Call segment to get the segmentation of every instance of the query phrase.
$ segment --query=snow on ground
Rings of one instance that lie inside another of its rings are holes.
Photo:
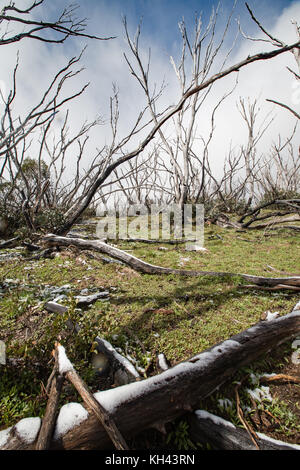
[[[264,400],[266,400],[272,402],[272,396],[271,396],[269,387],[265,386],[261,386],[260,388],[258,387],[253,390],[248,389],[246,390],[249,395],[256,401],[260,402]]]
[[[269,311],[267,311],[266,314],[266,321],[270,321],[273,320],[279,316],[279,312],[275,312],[273,313]]]

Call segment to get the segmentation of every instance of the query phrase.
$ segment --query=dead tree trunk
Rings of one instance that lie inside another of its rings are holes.
[[[190,415],[188,419],[190,426],[190,435],[194,441],[205,444],[208,443],[216,450],[256,450],[256,448],[245,429],[237,428],[230,422],[203,410],[197,410],[196,412]],[[300,450],[300,446],[287,443],[269,438],[263,434],[257,433],[258,438],[257,443],[260,450]]]
[[[48,234],[43,239],[48,245],[57,246],[68,246],[72,245],[84,249],[97,251],[108,255],[128,265],[135,270],[148,274],[172,274],[188,276],[203,276],[226,277],[234,277],[238,276],[248,281],[258,285],[273,286],[283,285],[300,286],[300,276],[277,278],[273,278],[226,272],[201,271],[183,270],[157,266],[153,265],[141,260],[126,252],[98,240],[85,240],[78,238],[69,238]]]
[[[94,395],[115,422],[120,432],[128,438],[149,427],[161,426],[166,422],[189,411],[193,411],[199,407],[199,402],[211,394],[221,385],[234,375],[239,368],[254,361],[260,356],[289,339],[298,335],[300,330],[300,309],[287,315],[274,320],[261,322],[246,330],[184,362],[180,363],[157,376],[98,393]],[[82,406],[83,415],[80,422],[75,422],[75,426],[65,432],[56,440],[52,440],[51,449],[107,449],[111,445],[106,432],[97,419],[92,414],[88,415]],[[0,449],[33,449],[35,438],[25,441],[16,430],[17,425],[11,429],[0,432]]]

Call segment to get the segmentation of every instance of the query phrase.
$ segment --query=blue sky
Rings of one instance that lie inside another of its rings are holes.
[[[67,92],[72,92],[88,81],[92,84],[81,98],[70,105],[71,126],[77,129],[85,119],[92,120],[99,114],[107,120],[109,113],[109,100],[113,82],[117,84],[120,90],[120,133],[126,136],[126,130],[146,103],[143,93],[130,74],[123,57],[126,46],[122,24],[122,15],[126,15],[130,32],[134,33],[142,16],[141,50],[145,55],[150,46],[152,54],[152,78],[159,83],[165,77],[168,85],[163,98],[163,104],[175,104],[180,92],[170,61],[170,56],[178,57],[181,49],[178,21],[184,16],[187,25],[192,26],[196,13],[203,13],[204,27],[210,16],[212,6],[218,3],[213,1],[184,0],[76,0],[80,7],[77,13],[78,17],[88,17],[88,33],[104,36],[116,35],[116,39],[108,42],[71,38],[62,45],[50,45],[35,41],[28,41],[1,48],[0,84],[4,83],[9,91],[17,50],[21,51],[18,78],[18,94],[15,106],[22,112],[38,100],[47,86],[51,77],[88,43],[88,48],[82,60],[86,70],[67,86]],[[235,92],[219,110],[216,121],[218,132],[212,153],[220,158],[227,150],[231,141],[238,146],[243,142],[246,130],[235,107],[240,96],[251,99],[259,98],[262,112],[261,119],[275,107],[265,101],[271,97],[290,105],[293,94],[291,74],[287,73],[286,66],[296,68],[292,54],[288,53],[265,64],[257,63],[240,72],[238,86]],[[300,21],[300,0],[249,0],[249,5],[266,28],[287,42],[295,40],[290,21],[292,17]],[[252,21],[243,0],[237,0],[231,29],[225,44],[224,54],[227,46],[231,44],[237,30],[236,18],[240,19],[243,29],[252,36],[259,36],[259,30]],[[209,130],[207,123],[212,109],[218,98],[232,87],[234,78],[223,80],[214,88],[216,94],[211,94],[203,113],[199,113],[198,133],[204,136]],[[281,131],[283,139],[292,129],[291,119],[285,111],[275,109],[274,126],[262,144],[268,149]],[[248,55],[268,49],[268,44],[239,41],[230,57],[231,64],[237,62]],[[45,0],[42,8],[36,16],[55,18],[71,0]],[[224,0],[221,4],[217,34],[222,31],[234,1]],[[104,142],[109,142],[109,130],[104,125],[91,140],[91,147],[101,148]],[[24,7],[33,0],[16,0],[16,5]]]
[[[134,31],[142,18],[143,33],[152,38],[168,49],[172,48],[178,39],[178,32],[177,23],[184,17],[186,23],[192,25],[196,14],[202,13],[204,23],[208,21],[213,7],[218,6],[218,1],[213,0],[98,0],[76,0],[79,6],[78,17],[87,17],[89,25],[89,32],[105,36],[115,35],[119,37],[123,35],[121,20],[122,16],[126,16],[129,28]],[[294,0],[249,0],[248,3],[255,14],[267,28],[271,27],[284,9],[298,2]],[[257,32],[257,26],[252,22],[243,0],[237,0],[233,17],[240,19],[242,26],[247,26],[248,33]],[[69,1],[61,0],[45,0],[45,9],[54,18],[64,5],[69,5]],[[225,21],[234,4],[234,0],[221,0],[220,16]],[[72,47],[70,42],[62,47]]]
[[[77,3],[81,6],[81,11],[85,14],[92,20],[95,8],[98,12],[110,10],[116,18],[126,14],[129,23],[136,25],[142,16],[145,30],[146,33],[151,33],[158,36],[167,42],[176,31],[176,23],[184,16],[187,21],[193,21],[195,13],[203,13],[204,21],[209,18],[212,8],[217,6],[218,2],[213,0],[105,0],[82,0]],[[248,2],[251,8],[255,13],[264,23],[268,27],[274,22],[283,9],[296,2],[289,0],[249,0]],[[238,0],[235,8],[236,16],[240,16],[242,20],[247,21],[250,19],[244,0]],[[234,2],[226,0],[222,2],[221,1],[225,19],[226,13],[230,11]],[[110,24],[100,25],[106,30],[105,33],[109,33]],[[114,35],[119,33],[115,30]]]

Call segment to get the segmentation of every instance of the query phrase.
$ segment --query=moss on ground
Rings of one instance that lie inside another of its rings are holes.
[[[105,263],[75,249],[64,249],[54,259],[30,260],[26,256],[0,262],[0,279],[3,288],[0,298],[0,339],[6,342],[7,357],[14,360],[16,365],[1,366],[0,405],[0,428],[16,423],[20,418],[43,413],[46,399],[44,388],[52,368],[51,353],[55,341],[59,337],[79,372],[94,392],[98,387],[90,365],[92,343],[97,335],[106,338],[136,359],[140,365],[147,366],[151,357],[152,363],[144,375],[157,373],[155,359],[157,353],[164,353],[173,365],[249,327],[260,320],[262,313],[267,310],[287,314],[299,300],[299,294],[292,291],[266,291],[243,288],[245,282],[239,277],[227,278],[142,275],[123,265]],[[167,267],[213,271],[225,271],[277,277],[278,273],[270,271],[269,266],[290,273],[298,273],[300,264],[299,233],[283,231],[273,232],[252,231],[241,233],[210,226],[205,229],[205,242],[206,252],[186,252],[183,245],[129,243],[122,241],[117,246],[151,263]],[[62,315],[47,312],[44,308],[46,299],[43,293],[46,286],[60,286],[71,284],[71,290],[64,302],[70,310]],[[102,288],[110,290],[110,300],[96,302],[90,308],[78,310],[73,297],[83,289]],[[67,388],[63,396],[64,400],[79,400],[72,390]],[[68,320],[80,326],[78,334],[68,326]]]

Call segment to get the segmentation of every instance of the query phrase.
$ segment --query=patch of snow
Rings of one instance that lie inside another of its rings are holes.
[[[222,425],[236,429],[232,422],[227,421],[222,418],[208,412],[204,410],[196,410],[195,412],[196,416],[200,418],[201,419],[207,419],[211,420],[214,424],[218,425]]]
[[[158,364],[160,368],[160,369],[165,370],[167,370],[169,367],[166,361],[166,359],[164,355],[165,354],[158,354],[157,358],[158,360]]]
[[[38,417],[33,417],[31,418],[26,418],[21,420],[15,425],[15,429],[17,433],[21,440],[27,444],[30,444],[35,441],[36,438],[38,434],[41,424],[41,419]]]
[[[65,349],[62,345],[58,346],[58,357],[59,373],[62,374],[74,369],[72,364],[67,357],[65,351]]]
[[[185,251],[197,251],[208,252],[208,250],[202,246],[201,245],[193,244],[187,244],[185,248]]]
[[[8,428],[4,430],[0,431],[0,449],[7,443],[11,429],[13,428],[11,427]]]
[[[225,399],[218,399],[218,403],[220,408],[222,408],[226,410],[230,408],[233,408],[233,404],[231,400],[227,398],[223,398]]]
[[[279,312],[275,312],[273,313],[269,311],[265,312],[266,314],[266,321],[270,321],[273,320],[279,316]]]
[[[265,386],[261,386],[259,389],[258,387],[253,390],[247,389],[248,394],[256,401],[262,402],[263,400],[272,401],[272,397],[270,393],[269,387]]]
[[[5,365],[6,363],[6,346],[4,341],[0,341],[0,363],[1,365]]]
[[[263,377],[271,377],[276,375],[276,373],[270,373],[272,374],[264,373],[258,374],[250,373],[250,379],[252,384],[256,386],[257,385],[259,385],[260,379]]]
[[[56,423],[54,435],[54,439],[58,439],[67,432],[80,424],[88,418],[88,413],[86,409],[82,405],[78,403],[69,403],[61,407]]]
[[[297,365],[300,364],[300,349],[297,350],[292,353],[291,360],[293,363],[293,364]]]
[[[294,349],[298,349],[299,346],[300,348],[300,338],[296,338],[293,342],[291,346],[293,350]]]

